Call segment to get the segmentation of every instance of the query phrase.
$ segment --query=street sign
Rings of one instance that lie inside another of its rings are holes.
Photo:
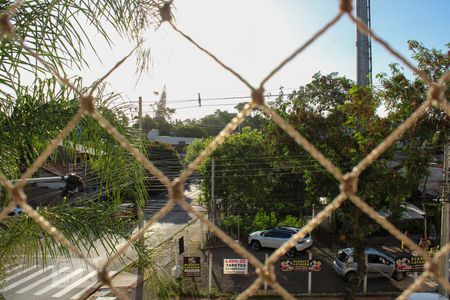
[[[184,277],[199,277],[201,276],[201,272],[200,257],[184,257],[183,260],[183,273]]]
[[[422,272],[424,269],[424,264],[425,262],[423,257],[421,256],[413,256],[409,257],[401,257],[396,260],[395,265],[396,270],[400,272]]]
[[[280,261],[280,271],[285,272],[316,272],[321,271],[322,260],[318,259],[284,259]]]
[[[248,260],[246,259],[224,259],[224,274],[247,274],[248,272]]]

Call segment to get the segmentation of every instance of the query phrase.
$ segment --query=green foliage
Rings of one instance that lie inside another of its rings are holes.
[[[114,249],[114,245],[122,238],[126,239],[130,237],[133,221],[128,218],[114,218],[115,207],[106,203],[92,202],[79,204],[83,206],[74,207],[67,203],[63,203],[57,206],[39,208],[38,212],[48,220],[56,227],[75,245],[85,253],[97,254],[97,249],[92,245],[99,240],[107,251]],[[0,267],[18,260],[23,263],[36,264],[40,258],[45,265],[47,259],[60,256],[70,257],[69,250],[44,231],[39,225],[26,215],[22,214],[18,216],[8,217],[0,222],[0,237],[2,241],[0,248]]]
[[[237,235],[238,229],[240,232],[240,237],[244,238],[250,233],[255,231],[267,229],[274,227],[287,226],[301,227],[306,224],[306,220],[290,215],[280,215],[273,212],[268,212],[258,211],[255,215],[249,214],[235,215],[235,214],[224,216],[221,221],[222,227],[229,233]]]
[[[385,88],[379,91],[366,87],[355,86],[351,81],[334,73],[323,75],[319,73],[314,75],[312,81],[286,97],[283,93],[273,104],[278,113],[292,124],[306,138],[329,159],[345,173],[370,153],[391,132],[408,118],[426,99],[426,87],[419,77],[411,81],[404,75],[398,66],[393,65],[391,75],[382,74],[377,77]],[[424,117],[401,137],[399,141],[362,172],[359,177],[357,194],[376,210],[388,207],[395,215],[399,215],[400,203],[411,196],[419,187],[421,180],[428,175],[428,168],[434,149],[443,142],[444,133],[448,133],[449,126],[448,117],[442,111],[432,108],[427,111]],[[305,186],[307,201],[315,204],[320,197],[334,198],[340,193],[337,180],[315,162],[311,163],[317,168],[305,165],[295,157],[307,155],[286,133],[273,123],[269,123],[265,129],[268,139],[268,153],[282,153],[287,159],[277,164],[283,172],[295,171],[301,173]],[[337,228],[340,234],[349,238],[350,245],[358,249],[364,249],[364,240],[371,230],[371,222],[357,209],[347,201],[337,213]],[[428,50],[421,44],[413,41],[409,44],[421,69],[434,79],[438,78],[449,66],[449,55],[435,49]],[[382,116],[377,113],[383,103],[388,113]],[[445,95],[449,97],[449,89]]]
[[[221,199],[224,208],[247,208],[251,209],[256,207],[261,208],[260,200],[269,199],[273,184],[273,178],[265,175],[264,169],[270,166],[269,162],[265,157],[265,142],[263,136],[259,131],[248,128],[243,128],[242,132],[233,134],[200,166],[198,170],[203,177],[202,187],[204,195],[206,196],[204,204],[209,205],[211,189],[211,167],[212,159],[215,159],[215,184],[216,188],[215,195],[217,199]],[[192,143],[187,149],[186,161],[189,162],[197,156],[211,141],[211,139],[204,140]],[[251,165],[256,166],[251,168],[246,164],[251,160]]]
[[[0,172],[10,179],[19,177],[21,169],[28,167],[62,129],[79,108],[78,96],[71,90],[61,86],[48,70],[37,63],[35,58],[7,37],[0,39],[0,132]],[[11,18],[16,34],[25,41],[52,69],[65,76],[64,68],[87,66],[82,56],[86,47],[95,52],[95,48],[87,34],[85,22],[106,41],[111,42],[107,27],[135,42],[139,41],[141,32],[151,24],[158,22],[154,13],[160,10],[156,3],[149,4],[140,2],[124,3],[115,0],[97,1],[23,1]],[[141,205],[146,196],[141,165],[91,118],[85,117],[61,144],[62,152],[70,154],[65,162],[77,164],[75,159],[77,148],[85,149],[84,159],[98,176],[100,197],[102,193],[110,194],[116,203],[121,201],[123,191],[136,202]],[[79,208],[63,203],[55,207],[41,208],[40,212],[77,247],[87,251],[100,242],[112,249],[120,237],[125,237],[119,222],[108,217],[110,211],[106,203],[86,202],[82,203],[78,199]],[[1,252],[2,266],[14,260],[19,253],[29,260],[48,255],[52,257],[67,254],[67,250],[44,233],[38,225],[25,216],[3,220],[0,225],[2,238]],[[128,121],[121,107],[113,106],[111,102],[119,96],[105,92],[104,85],[100,85],[94,93],[96,97],[96,109],[120,132],[139,148],[142,148],[134,132],[127,131]],[[139,71],[145,70],[147,52],[139,48]],[[0,15],[8,10],[14,1],[3,1],[0,5]],[[87,92],[80,79],[70,79],[79,91]],[[2,206],[6,205],[7,197],[1,190]],[[58,160],[58,150],[50,158]]]
[[[180,137],[184,137],[203,138],[207,136],[207,135],[206,131],[202,128],[198,126],[192,125],[183,125],[181,126],[176,128],[175,135]]]
[[[269,228],[273,226],[273,224],[276,224],[276,216],[275,212],[271,212],[267,213],[263,212],[258,212],[254,218],[253,225],[254,228],[265,229]]]
[[[288,215],[281,219],[277,222],[277,226],[289,226],[300,227],[304,225],[302,220],[300,218],[290,215]]]

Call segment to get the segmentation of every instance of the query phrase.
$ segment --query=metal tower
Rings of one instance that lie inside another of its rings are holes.
[[[368,85],[372,83],[372,62],[371,41],[370,37],[361,32],[357,28],[356,36],[357,58],[357,86],[364,86]],[[356,0],[356,12],[358,17],[370,28],[370,0]]]

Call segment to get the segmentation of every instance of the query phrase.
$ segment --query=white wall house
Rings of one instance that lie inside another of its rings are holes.
[[[170,144],[174,146],[182,146],[191,144],[196,138],[184,137],[163,136],[159,136],[159,130],[157,129],[151,129],[147,134],[149,141],[153,142],[155,141],[162,142]]]

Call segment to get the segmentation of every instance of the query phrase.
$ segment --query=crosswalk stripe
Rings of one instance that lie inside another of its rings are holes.
[[[6,274],[12,273],[11,272],[21,268],[22,266],[23,268],[23,264],[19,264],[21,265],[18,265],[10,269],[6,270]]]
[[[70,300],[77,300],[86,292],[94,287],[99,282],[95,282],[89,285],[85,288],[70,298]],[[110,277],[115,275],[118,272],[116,271],[111,271],[108,273]]]
[[[45,268],[31,274],[11,284],[0,290],[0,292],[5,292],[18,286],[24,283],[29,280],[33,279],[34,277],[38,276],[43,273],[54,268],[54,267],[52,264],[51,266],[45,267]]]
[[[70,298],[70,300],[78,300],[84,293],[90,289],[91,289],[99,282],[95,282],[89,285],[78,293]]]
[[[35,266],[34,266],[30,268],[23,270],[22,271],[10,276],[5,278],[4,281],[5,282],[9,281],[20,276],[25,275],[23,274],[39,267],[39,265]]]
[[[64,277],[56,281],[49,285],[45,288],[33,294],[37,296],[42,295],[61,284],[62,283],[76,276],[80,273],[81,273],[86,269],[80,268],[78,269]]]
[[[70,268],[71,267],[64,267],[60,269],[37,281],[18,291],[16,293],[22,294],[32,289],[46,281],[50,280],[50,279],[59,275]]]
[[[86,281],[97,274],[97,271],[93,271],[91,272],[65,288],[59,292],[53,295],[52,297],[57,298],[58,298],[64,295],[70,291],[75,288],[82,283]]]

